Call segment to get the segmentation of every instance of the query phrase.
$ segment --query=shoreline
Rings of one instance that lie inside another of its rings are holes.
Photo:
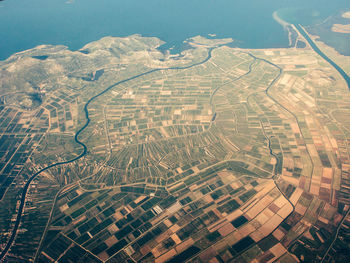
[[[38,45],[28,49],[23,50],[13,53],[4,59],[0,58],[0,66],[8,60],[15,59],[24,56],[29,53],[29,56],[39,53],[49,51],[48,53],[56,49],[59,50],[66,50],[72,52],[79,52],[87,46],[92,43],[97,42],[105,38],[116,38],[114,39],[122,38],[122,39],[135,37],[148,38],[156,38],[161,42],[154,48],[164,54],[164,53],[169,52],[169,55],[176,56],[181,55],[183,51],[193,48],[197,46],[205,47],[210,48],[215,42],[228,47],[243,50],[272,50],[294,48],[290,45],[291,41],[291,33],[289,27],[293,26],[289,23],[285,29],[289,32],[289,46],[273,47],[266,47],[256,48],[246,47],[232,46],[232,44],[239,43],[239,40],[234,39],[230,38],[207,38],[207,36],[201,36],[199,35],[185,39],[182,43],[182,48],[180,49],[176,48],[176,46],[171,46],[170,48],[164,49],[162,48],[168,44],[157,37],[143,36],[139,34],[133,34],[129,36],[120,37],[114,36],[105,36],[97,40],[92,41],[88,43],[77,49],[71,49],[69,46],[61,44],[44,44]],[[207,40],[213,43],[207,44],[195,43],[197,42],[192,40],[197,37],[200,37]],[[176,50],[176,53],[173,51]],[[230,41],[226,40],[230,39]]]
[[[308,43],[311,48],[326,61],[337,70],[340,75],[342,76],[345,81],[347,85],[349,90],[350,90],[350,76],[337,64],[330,58],[321,50],[320,49],[312,38],[302,25],[298,24],[299,25],[295,25],[299,33]]]
[[[292,25],[291,24],[284,20],[280,17],[278,15],[278,10],[277,10],[273,12],[272,16],[275,21],[281,25],[282,25],[282,26],[285,30],[288,26]]]
[[[275,21],[281,25],[284,29],[284,30],[288,31],[289,47],[289,48],[296,47],[297,42],[298,38],[299,37],[296,37],[295,42],[293,47],[293,41],[292,37],[293,35],[292,30],[297,31],[294,25],[282,19],[278,14],[278,10],[277,10],[275,11],[274,11],[272,16]]]

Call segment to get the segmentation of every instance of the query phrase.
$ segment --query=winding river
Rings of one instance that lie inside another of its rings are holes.
[[[212,54],[213,48],[209,48],[207,57],[202,61],[187,66],[179,67],[158,68],[154,69],[148,71],[131,77],[117,82],[109,86],[105,89],[96,95],[92,97],[86,102],[84,106],[84,110],[86,121],[84,125],[77,131],[74,138],[75,142],[83,147],[82,153],[76,157],[72,159],[67,161],[59,162],[52,164],[40,170],[31,176],[23,188],[21,194],[20,203],[17,214],[16,220],[10,237],[5,247],[0,255],[0,262],[3,262],[4,258],[8,252],[12,245],[15,239],[21,220],[23,213],[25,202],[29,187],[33,180],[41,173],[51,168],[65,164],[69,164],[78,160],[85,156],[87,152],[87,146],[79,139],[79,135],[86,129],[89,124],[91,120],[89,116],[89,112],[88,107],[93,101],[113,88],[119,85],[138,78],[156,72],[164,70],[183,70],[187,69],[203,64],[212,58]]]
[[[74,162],[80,159],[86,155],[87,151],[87,147],[79,138],[80,134],[86,129],[89,124],[91,120],[89,116],[89,111],[88,107],[93,101],[113,88],[119,85],[138,78],[156,72],[164,70],[182,70],[191,68],[202,64],[211,59],[213,48],[209,48],[207,57],[202,61],[188,66],[180,67],[157,68],[134,76],[117,82],[109,86],[105,89],[96,95],[92,97],[86,102],[84,106],[84,110],[86,121],[84,125],[77,131],[74,138],[76,143],[82,146],[83,150],[81,154],[74,158],[70,160],[62,162],[58,162],[50,165],[40,170],[31,176],[24,186],[21,194],[20,203],[17,214],[16,220],[10,237],[5,247],[0,255],[0,261],[2,262],[12,245],[15,239],[21,220],[23,213],[25,202],[29,187],[33,180],[41,173],[53,167]],[[346,82],[349,89],[350,89],[350,77],[346,74],[344,70],[334,62],[321,51],[300,25],[294,25],[300,33],[307,41],[312,48],[316,52],[324,59],[328,62],[339,72]],[[272,65],[276,66],[270,62],[263,59],[261,59]],[[271,148],[269,144],[270,152],[272,155],[273,153]],[[275,81],[269,86],[270,88],[275,82]],[[265,93],[268,95],[268,88]],[[280,73],[281,75],[281,69],[277,66],[280,69]],[[257,58],[253,56],[255,59]]]

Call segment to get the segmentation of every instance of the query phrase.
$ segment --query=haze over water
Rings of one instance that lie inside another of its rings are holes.
[[[26,1],[14,0],[0,1],[0,60],[8,58],[11,54],[43,44],[64,45],[75,51],[88,43],[109,35],[114,36],[127,36],[133,34],[140,34],[144,36],[155,36],[167,42],[166,47],[169,48],[175,45],[175,50],[179,50],[183,41],[191,36],[214,34],[219,38],[231,37],[236,40],[235,45],[244,48],[264,48],[287,47],[289,43],[287,34],[283,29],[272,17],[272,13],[280,8],[299,7],[318,12],[319,18],[325,18],[340,8],[350,7],[348,0],[251,0],[110,0],[74,0],[70,3],[65,0],[30,0]]]

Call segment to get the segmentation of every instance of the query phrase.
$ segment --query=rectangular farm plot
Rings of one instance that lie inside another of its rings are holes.
[[[256,241],[271,233],[278,223],[282,220],[281,216],[286,216],[284,209],[286,205],[282,198],[275,193],[275,189],[270,179],[256,179],[249,177],[238,177],[234,172],[227,170],[224,165],[217,169],[213,169],[211,179],[205,183],[195,180],[188,181],[188,191],[177,201],[169,195],[161,198],[155,195],[136,194],[138,186],[124,186],[105,191],[87,192],[74,189],[66,196],[71,198],[66,205],[62,205],[59,210],[62,215],[58,217],[55,224],[61,224],[65,225],[63,233],[101,259],[105,260],[120,253],[126,253],[135,260],[138,261],[145,257],[152,257],[157,262],[161,262],[166,259],[173,260],[188,258],[206,251],[208,245],[213,242],[225,241],[232,244],[232,253],[241,253],[246,245],[254,245]],[[242,205],[256,200],[251,208],[245,212],[241,210]],[[184,189],[176,186],[170,191],[174,194]],[[198,175],[204,175],[206,170],[197,170]],[[272,213],[270,208],[271,204],[275,204],[276,208]],[[271,217],[271,220],[264,222],[263,217]],[[189,167],[183,167],[180,172],[184,172]],[[257,227],[256,220],[260,222],[261,228]],[[255,205],[263,208],[255,211]],[[264,189],[263,194],[259,193],[260,189]],[[208,233],[203,237],[200,233]]]

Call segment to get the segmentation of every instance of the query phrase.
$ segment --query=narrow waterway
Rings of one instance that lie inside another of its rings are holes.
[[[319,54],[319,55],[333,66],[342,76],[346,82],[349,89],[350,91],[350,77],[343,69],[327,56],[319,49],[315,43],[309,36],[305,30],[304,30],[300,24],[295,24],[295,26],[299,32],[307,41],[314,51]]]
[[[113,88],[119,85],[138,78],[156,72],[166,70],[183,70],[187,69],[203,64],[211,59],[212,54],[213,47],[208,50],[208,54],[206,58],[200,62],[192,64],[187,66],[179,67],[159,68],[153,69],[148,71],[123,80],[117,82],[109,86],[105,89],[96,95],[92,97],[86,102],[84,106],[84,110],[86,121],[84,125],[77,131],[74,138],[76,143],[77,143],[83,147],[82,153],[76,157],[70,160],[62,162],[58,162],[50,165],[42,169],[36,173],[32,175],[26,183],[22,190],[19,206],[15,223],[9,239],[5,247],[0,255],[0,262],[4,262],[3,261],[5,257],[12,245],[15,239],[21,220],[23,213],[25,202],[29,187],[33,180],[41,173],[51,168],[65,164],[69,164],[78,160],[85,156],[87,152],[87,146],[79,139],[79,135],[87,128],[91,120],[89,116],[89,111],[88,107],[93,101]]]

